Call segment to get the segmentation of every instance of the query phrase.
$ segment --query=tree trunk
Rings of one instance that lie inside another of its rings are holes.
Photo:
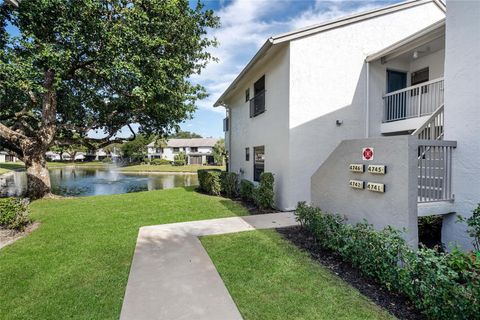
[[[37,154],[28,156],[24,159],[26,167],[27,181],[27,196],[32,200],[42,198],[51,194],[51,185],[49,173],[46,167],[46,161],[44,153]]]

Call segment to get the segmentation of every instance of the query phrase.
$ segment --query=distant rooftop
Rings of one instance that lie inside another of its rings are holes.
[[[167,146],[170,147],[213,147],[218,140],[219,139],[211,138],[193,138],[191,139],[169,139],[167,142]],[[150,147],[154,147],[154,141],[147,146]]]

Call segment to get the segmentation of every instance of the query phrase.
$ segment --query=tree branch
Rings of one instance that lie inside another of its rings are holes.
[[[28,138],[28,137],[20,133],[15,131],[0,123],[0,138],[4,138],[2,140],[10,141],[12,145],[13,145],[18,148],[21,148],[21,143],[29,139]]]

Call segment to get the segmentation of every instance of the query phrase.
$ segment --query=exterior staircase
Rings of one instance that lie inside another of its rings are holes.
[[[418,137],[418,194],[419,216],[431,215],[432,213],[439,214],[451,213],[453,209],[452,203],[454,200],[454,195],[452,191],[452,157],[453,149],[456,148],[456,141],[444,141],[444,104],[440,105],[425,122],[416,130],[411,135]]]

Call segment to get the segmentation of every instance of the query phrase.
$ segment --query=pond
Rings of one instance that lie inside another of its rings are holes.
[[[125,173],[114,170],[93,168],[65,167],[61,168],[50,169],[50,175],[53,193],[62,196],[84,196],[118,194],[153,190],[196,185],[198,184],[197,174],[162,173],[148,173],[144,174],[130,173]],[[23,172],[13,172],[0,177],[0,197],[13,196],[19,196],[24,194],[26,190],[26,174]]]

